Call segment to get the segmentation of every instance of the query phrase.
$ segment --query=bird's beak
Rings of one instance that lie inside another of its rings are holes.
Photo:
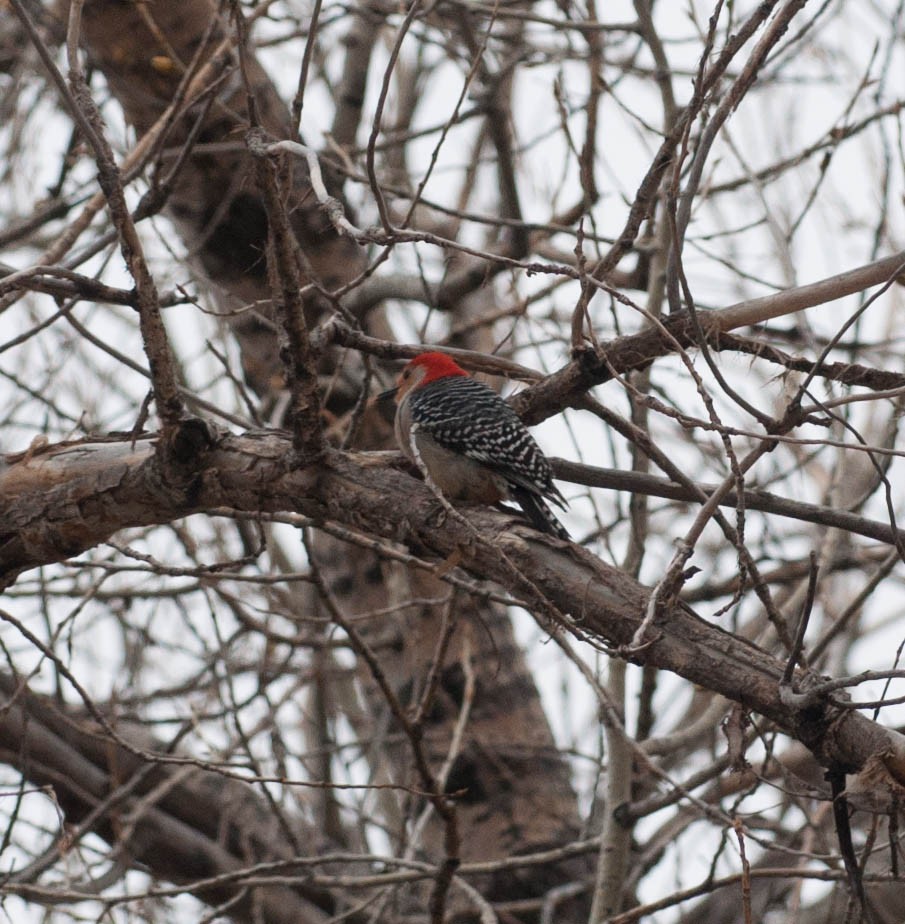
[[[395,397],[399,389],[399,385],[393,387],[378,394],[376,398],[378,402],[385,400],[392,397]]]

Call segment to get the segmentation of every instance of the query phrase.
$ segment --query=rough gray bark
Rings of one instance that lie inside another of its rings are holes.
[[[267,205],[256,180],[256,158],[245,142],[251,124],[247,96],[253,97],[257,122],[274,139],[294,137],[287,108],[248,48],[240,71],[234,31],[205,0],[157,4],[152,9],[128,3],[92,1],[82,13],[82,41],[138,135],[155,138],[147,156],[153,187],[144,204],[148,213],[163,208],[181,231],[185,245],[211,281],[218,304],[240,343],[245,380],[268,399],[286,382],[274,321],[295,289],[290,285],[274,311],[272,282],[287,280],[265,261],[277,198]],[[457,809],[462,834],[457,861],[487,859],[568,842],[576,836],[580,825],[566,761],[558,754],[531,677],[502,610],[484,602],[457,598],[453,617],[468,626],[473,667],[480,677],[465,739],[446,786],[469,793]],[[312,192],[304,161],[283,158],[277,179],[288,204],[286,211],[296,242],[300,284],[316,283],[305,299],[305,312],[312,325],[334,306],[319,294],[353,280],[365,265],[362,248],[337,233]],[[383,566],[377,559],[325,535],[313,543],[314,558],[343,612],[352,617],[407,600],[437,598],[439,585],[423,574],[409,574],[399,565]],[[402,629],[396,619],[368,622],[363,635],[372,641],[398,633],[400,647],[384,654],[383,666],[403,702],[418,694],[436,651],[436,629],[443,606],[408,606]],[[425,717],[427,756],[433,769],[443,762],[460,708],[457,685],[463,631],[445,654],[438,703]],[[317,367],[330,391],[325,410],[340,432],[360,389],[361,367],[350,354],[326,350]],[[496,875],[492,892],[499,897],[543,894],[549,886],[575,876],[574,861],[541,876]],[[371,408],[364,416],[357,438],[358,445],[387,448],[394,444],[384,416]],[[176,462],[161,478],[191,497],[199,486],[196,472]],[[384,695],[363,666],[362,679],[370,700],[369,719],[379,728],[385,720]],[[445,307],[466,317],[468,295],[487,279],[483,266]],[[425,835],[426,850],[438,856],[449,849],[443,827],[432,820]],[[52,529],[46,540],[67,555],[82,541],[65,528]],[[362,320],[370,334],[389,335],[380,310],[371,308]],[[112,489],[122,468],[103,462],[100,477]],[[7,549],[13,557],[33,542],[25,529]],[[409,747],[403,740],[391,763],[406,766]],[[113,513],[109,494],[98,509]],[[298,356],[291,343],[282,358]],[[484,621],[493,627],[491,635],[479,627]],[[398,783],[412,783],[404,773]]]
[[[161,463],[153,442],[82,445],[50,451],[9,467],[0,477],[0,496],[7,500],[0,513],[13,530],[3,535],[0,573],[8,585],[22,569],[58,559],[64,542],[70,555],[92,546],[121,528],[163,522],[195,512],[225,507],[244,512],[295,510],[317,521],[335,522],[370,535],[403,542],[413,551],[441,561],[456,553],[470,573],[501,584],[522,599],[553,630],[623,650],[632,660],[666,669],[717,692],[768,718],[811,749],[820,762],[849,772],[882,770],[888,792],[873,790],[878,803],[888,806],[905,779],[905,738],[854,711],[837,707],[826,695],[807,702],[785,701],[780,683],[785,665],[756,646],[703,620],[679,602],[668,606],[659,616],[643,649],[627,651],[649,602],[650,590],[581,549],[515,525],[512,517],[482,508],[438,523],[437,501],[427,488],[389,465],[383,453],[332,454],[323,464],[293,471],[286,468],[287,440],[274,434],[221,437],[191,459],[191,486],[161,476]],[[798,677],[802,694],[819,679]]]

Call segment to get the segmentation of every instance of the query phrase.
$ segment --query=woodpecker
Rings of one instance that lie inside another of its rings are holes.
[[[545,502],[544,497],[566,510],[567,502],[554,484],[551,466],[537,443],[518,416],[498,394],[475,379],[442,352],[426,352],[412,359],[401,371],[396,386],[380,396],[396,395],[395,435],[402,451],[417,464],[416,454],[435,484],[447,499],[492,505],[502,500],[515,500],[536,529],[568,541],[570,537]]]

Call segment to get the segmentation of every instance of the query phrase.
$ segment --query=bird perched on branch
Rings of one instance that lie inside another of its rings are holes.
[[[412,359],[401,371],[396,386],[379,397],[395,395],[397,406],[395,431],[401,450],[426,473],[447,499],[479,504],[493,504],[510,499],[516,501],[536,529],[568,541],[570,537],[543,499],[547,499],[566,510],[567,502],[554,484],[551,466],[535,440],[518,416],[498,394],[469,375],[448,356],[439,352],[426,352]]]

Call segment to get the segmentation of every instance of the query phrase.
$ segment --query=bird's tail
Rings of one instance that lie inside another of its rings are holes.
[[[511,496],[518,503],[533,526],[540,531],[556,537],[565,541],[571,541],[571,537],[556,517],[545,501],[537,495],[523,488],[510,485]]]

